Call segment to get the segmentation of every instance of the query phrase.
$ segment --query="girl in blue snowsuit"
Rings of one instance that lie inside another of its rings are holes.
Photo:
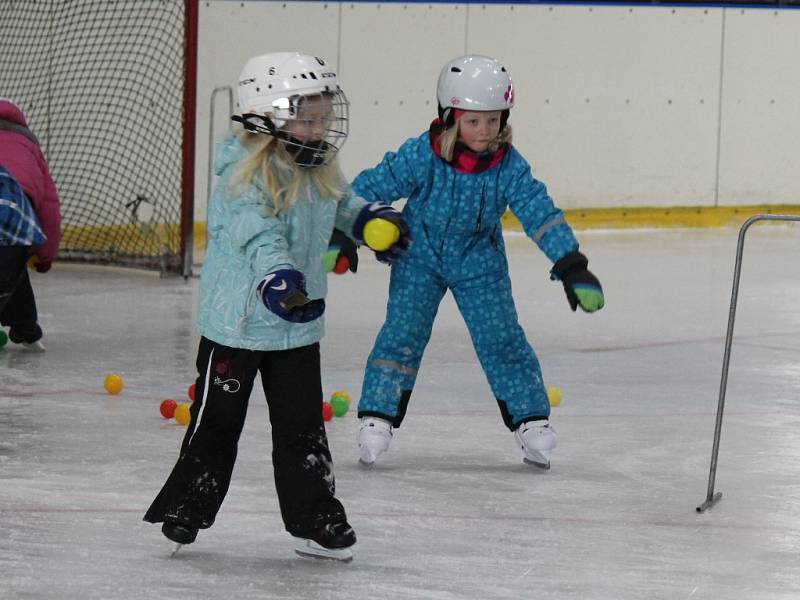
[[[397,152],[387,153],[380,164],[359,174],[353,182],[353,190],[368,201],[392,202],[407,197],[403,214],[414,241],[406,255],[392,266],[386,319],[368,359],[358,411],[361,422],[359,433],[360,461],[369,465],[388,447],[393,429],[401,425],[440,301],[449,289],[465,321],[480,362],[487,377],[506,426],[513,432],[525,460],[548,469],[556,435],[549,423],[550,408],[538,361],[517,320],[501,228],[501,217],[509,206],[522,224],[526,233],[555,264],[551,276],[563,282],[571,307],[593,312],[604,305],[601,285],[587,269],[588,260],[578,252],[578,241],[543,184],[532,177],[531,167],[511,144],[511,130],[506,121],[513,103],[513,85],[506,69],[492,58],[473,55],[455,59],[443,67],[437,87],[440,116],[424,134],[406,141]]]

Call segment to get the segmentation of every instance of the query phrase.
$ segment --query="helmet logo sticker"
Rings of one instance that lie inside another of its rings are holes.
[[[451,103],[453,106],[457,106],[461,103],[460,98],[456,97],[452,97],[451,99]]]
[[[513,85],[511,84],[510,83],[504,95],[504,99],[508,102],[510,103],[514,101],[514,96]]]

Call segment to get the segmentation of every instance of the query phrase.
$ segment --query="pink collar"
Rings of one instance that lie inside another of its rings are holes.
[[[501,163],[511,145],[503,144],[493,152],[476,153],[458,141],[455,146],[453,159],[447,163],[458,171],[463,173],[476,174],[490,169]],[[431,148],[436,155],[443,160],[441,153],[440,138],[444,130],[440,119],[435,119],[430,126],[429,133]]]

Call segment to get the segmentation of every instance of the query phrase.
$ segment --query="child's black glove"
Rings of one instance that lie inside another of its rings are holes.
[[[604,296],[599,280],[587,269],[588,259],[577,250],[569,253],[556,262],[551,271],[551,278],[562,281],[571,309],[575,312],[578,305],[586,312],[592,313],[604,307]]]
[[[326,271],[338,274],[344,274],[348,269],[352,272],[356,274],[358,265],[358,256],[356,243],[338,229],[334,229],[329,242],[328,250],[324,258]]]

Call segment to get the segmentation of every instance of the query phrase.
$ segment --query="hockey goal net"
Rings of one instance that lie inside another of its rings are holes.
[[[10,98],[25,111],[30,127],[39,139],[60,194],[63,225],[60,259],[138,266],[188,274],[191,265],[197,2],[192,0],[3,0],[0,4],[0,97]]]

